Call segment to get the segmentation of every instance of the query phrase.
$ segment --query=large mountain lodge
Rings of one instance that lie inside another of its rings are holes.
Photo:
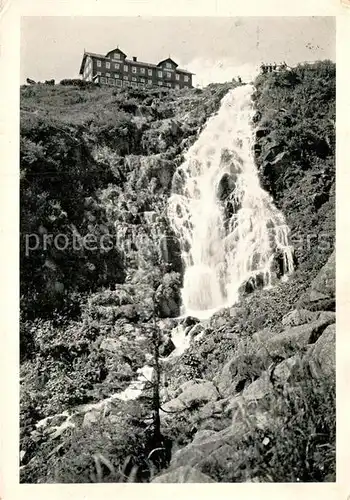
[[[156,64],[137,61],[137,57],[133,57],[132,60],[127,59],[127,55],[118,48],[108,52],[105,56],[98,54],[84,51],[79,73],[84,81],[89,81],[106,85],[121,87],[137,87],[139,88],[159,86],[164,86],[177,89],[188,88],[192,87],[192,77],[193,73],[179,68],[176,62],[169,58],[163,60]]]

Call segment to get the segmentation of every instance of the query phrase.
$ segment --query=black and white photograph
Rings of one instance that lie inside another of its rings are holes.
[[[336,292],[335,281],[336,18],[331,16],[37,16],[20,17],[20,157],[19,424],[19,482],[23,484],[163,483],[336,483]]]

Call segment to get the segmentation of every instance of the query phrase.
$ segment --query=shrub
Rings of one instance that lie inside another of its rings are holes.
[[[87,81],[79,79],[64,79],[60,81],[60,85],[67,86],[75,86],[83,89],[86,88],[94,86],[95,84],[92,82]]]
[[[43,446],[42,451],[37,452],[36,459],[33,464],[28,466],[26,471],[21,478],[21,482],[35,483],[39,482],[70,483],[121,482],[147,482],[153,473],[152,465],[147,458],[150,451],[148,443],[149,435],[144,426],[140,425],[126,417],[117,417],[113,423],[107,417],[87,428],[74,429],[67,433],[58,454],[54,453],[48,458],[50,445]]]

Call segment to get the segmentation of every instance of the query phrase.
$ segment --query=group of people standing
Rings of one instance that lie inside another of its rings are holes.
[[[282,70],[287,68],[287,64],[284,62],[277,65],[276,63],[272,64],[268,64],[262,63],[260,67],[261,71],[263,74],[275,71]]]

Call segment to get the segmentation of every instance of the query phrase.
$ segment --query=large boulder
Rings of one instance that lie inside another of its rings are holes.
[[[192,467],[188,466],[180,466],[180,467],[165,473],[153,479],[151,483],[210,483],[215,481],[207,475]]]
[[[180,289],[180,278],[178,273],[173,272],[164,275],[162,282],[157,289],[155,295],[155,307],[157,315],[162,318],[171,317],[176,317],[180,315],[181,298]]]
[[[244,402],[244,404],[248,404],[251,402],[257,402],[263,399],[270,393],[272,389],[272,385],[270,379],[269,372],[263,372],[263,374],[257,379],[246,387],[244,389],[240,397],[239,396],[239,401]]]
[[[169,356],[176,348],[176,347],[171,338],[171,334],[167,334],[169,335],[163,336],[165,337],[162,342],[159,348],[159,352],[160,356],[165,357]]]
[[[207,464],[216,460],[225,462],[228,458],[232,458],[233,451],[232,446],[242,439],[247,429],[246,424],[243,420],[234,424],[230,425],[221,431],[212,433],[208,433],[199,439],[195,440],[186,446],[176,451],[171,460],[170,468],[175,469],[181,466],[189,466],[198,468],[200,470]]]
[[[309,289],[301,298],[299,302],[299,307],[306,307],[311,310],[328,310],[335,311],[335,295],[336,291],[335,274],[335,250],[331,255],[326,263],[312,282]]]
[[[215,401],[219,399],[219,394],[216,388],[212,382],[208,381],[197,383],[193,382],[187,385],[185,389],[181,393],[178,397],[179,400],[183,402],[186,407],[190,407],[196,404],[202,404],[206,403],[210,401]]]
[[[236,354],[226,362],[220,374],[219,374],[213,379],[217,383],[220,394],[224,396],[230,396],[241,392],[245,386],[257,379],[263,371],[267,369],[269,364],[271,361],[265,348],[263,346],[260,350],[259,346],[265,342],[265,338],[269,338],[273,335],[271,331],[267,329],[260,332],[262,337],[258,336],[252,340],[256,340],[254,347],[251,352],[240,352]]]
[[[335,375],[335,333],[336,333],[335,324],[333,324],[328,326],[316,342],[310,349],[304,359],[305,364],[308,365],[311,375],[315,378],[319,378],[333,376]]]
[[[218,400],[220,396],[213,383],[209,381],[202,381],[196,382],[195,380],[186,382],[180,387],[177,393],[177,397],[173,398],[162,405],[162,410],[161,415],[162,419],[166,419],[186,410],[197,409],[197,407],[203,406],[209,402],[214,402]]]
[[[308,344],[315,343],[328,325],[335,322],[335,313],[327,311],[322,311],[316,321],[287,329],[280,333],[275,335],[266,340],[263,347],[272,359],[280,358],[285,359],[293,355],[297,352],[306,348]]]
[[[303,324],[308,323],[315,320],[319,317],[319,313],[315,311],[310,311],[306,309],[294,309],[285,315],[282,320],[282,324],[285,326],[289,326],[291,327],[295,326],[299,326]]]
[[[302,365],[301,356],[297,354],[293,356],[284,360],[275,367],[271,375],[271,379],[274,385],[279,384],[277,385],[283,386],[292,379],[294,375],[299,369]]]
[[[233,176],[226,172],[227,173],[224,173],[219,182],[217,188],[217,198],[221,201],[222,201],[229,197],[230,194],[234,191],[235,185],[235,179]]]

